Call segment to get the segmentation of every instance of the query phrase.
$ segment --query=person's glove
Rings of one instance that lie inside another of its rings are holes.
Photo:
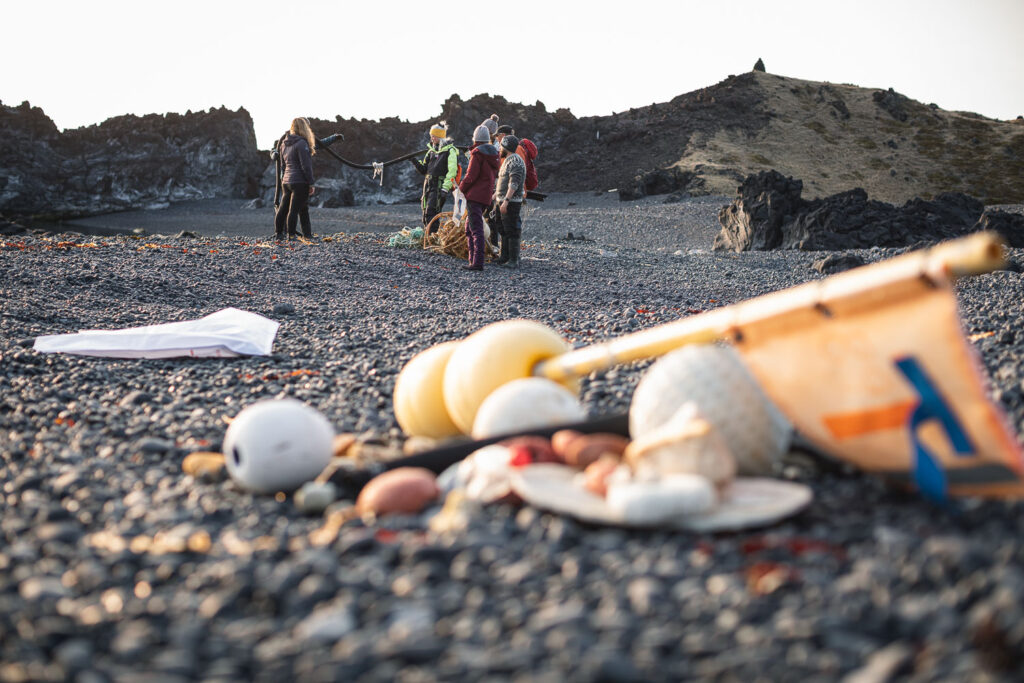
[[[275,149],[271,151],[270,156],[272,161],[276,161],[279,157],[279,153],[277,149]]]

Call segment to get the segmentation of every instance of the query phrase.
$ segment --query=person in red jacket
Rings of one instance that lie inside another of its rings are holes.
[[[466,172],[459,185],[459,189],[466,198],[468,206],[468,218],[466,232],[468,241],[469,263],[462,268],[466,270],[482,271],[484,258],[484,239],[483,210],[491,201],[500,164],[499,153],[496,147],[490,143],[490,132],[486,126],[482,125],[474,129],[473,144],[469,153],[469,164]]]

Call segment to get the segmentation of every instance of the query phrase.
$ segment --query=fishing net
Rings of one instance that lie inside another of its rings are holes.
[[[389,237],[386,246],[394,248],[420,248],[423,244],[424,229],[420,228],[414,228],[404,227],[401,231]]]

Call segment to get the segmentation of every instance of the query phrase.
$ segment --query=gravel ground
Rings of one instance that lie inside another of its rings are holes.
[[[731,200],[726,197],[695,198],[683,203],[663,204],[664,197],[649,197],[635,202],[620,202],[616,193],[594,193],[553,193],[543,202],[529,202],[524,214],[528,237],[543,239],[565,238],[570,231],[575,238],[599,236],[602,243],[672,252],[682,248],[708,248],[720,228],[717,219],[717,211]],[[66,224],[71,228],[100,233],[142,231],[151,234],[174,235],[184,230],[211,237],[268,237],[273,235],[273,208],[245,209],[246,200],[214,199],[176,203],[164,209],[131,211],[74,220]],[[315,233],[326,235],[348,232],[393,233],[405,226],[421,225],[421,211],[417,203],[309,210]]]
[[[346,525],[335,543],[317,548],[307,538],[323,519],[299,515],[291,500],[246,494],[229,481],[198,480],[181,473],[181,460],[190,451],[219,449],[227,418],[258,398],[293,396],[321,410],[338,429],[397,446],[401,439],[389,402],[397,372],[416,351],[512,316],[550,323],[578,344],[606,338],[813,279],[816,253],[708,254],[717,202],[707,199],[668,205],[564,197],[535,210],[527,222],[523,270],[464,273],[451,258],[381,246],[393,217],[416,218],[410,206],[341,210],[346,233],[311,245],[264,246],[246,238],[97,238],[90,249],[79,234],[7,239],[0,250],[0,501],[0,680],[153,681],[204,680],[514,680],[518,681],[765,680],[1021,680],[1024,648],[1024,521],[1021,503],[968,501],[940,509],[868,477],[826,466],[806,454],[792,454],[782,474],[813,486],[817,500],[802,515],[765,531],[712,536],[593,528],[528,508],[496,506],[483,510],[462,531],[440,535],[427,531],[427,516]],[[36,354],[30,346],[37,335],[196,318],[228,305],[258,312],[283,322],[272,357],[225,360],[122,361]],[[1000,402],[1019,433],[1024,432],[1024,275],[1004,270],[957,286],[967,333],[993,332],[976,342]],[[169,208],[180,219],[139,225],[152,232],[262,230],[267,217],[226,206],[223,212]],[[592,415],[624,409],[646,363],[586,377],[581,396]],[[858,252],[870,262],[893,254],[892,249]],[[331,233],[323,214],[314,211],[314,230]],[[594,241],[556,240],[571,231]]]

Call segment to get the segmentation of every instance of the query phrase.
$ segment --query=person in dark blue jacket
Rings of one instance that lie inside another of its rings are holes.
[[[301,221],[303,238],[311,238],[312,234],[308,208],[309,197],[313,192],[314,177],[312,159],[317,142],[306,118],[296,118],[292,122],[289,132],[279,141],[277,151],[283,171],[281,182],[282,192],[275,216],[275,237],[279,240],[285,239],[287,227],[287,237],[298,237],[296,229]]]

